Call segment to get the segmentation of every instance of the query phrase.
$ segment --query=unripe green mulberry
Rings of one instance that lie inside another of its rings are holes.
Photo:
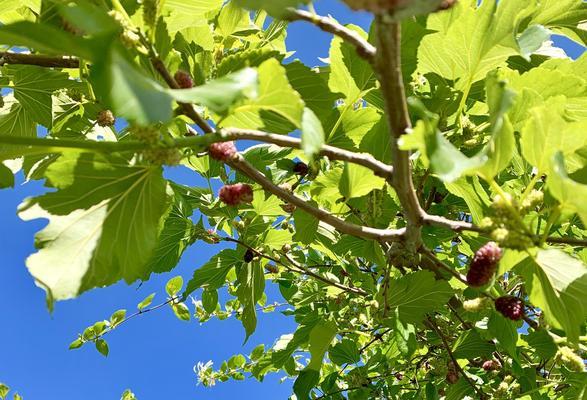
[[[562,346],[564,347],[559,348],[558,355],[563,365],[567,368],[572,371],[579,372],[583,372],[585,368],[584,360],[579,356],[570,348],[566,346]]]
[[[468,312],[479,312],[489,308],[491,305],[491,301],[489,298],[485,297],[480,297],[473,299],[464,301],[463,304],[463,309]]]
[[[150,145],[154,145],[158,143],[160,139],[160,132],[158,128],[151,126],[142,126],[134,125],[129,130],[134,137],[139,140]]]
[[[177,165],[181,162],[182,156],[182,152],[175,148],[166,148],[160,147],[144,150],[143,155],[146,160],[156,165],[164,165],[173,166]]]

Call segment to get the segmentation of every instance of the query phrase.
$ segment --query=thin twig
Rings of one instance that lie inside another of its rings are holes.
[[[332,160],[346,161],[356,164],[361,165],[374,171],[375,175],[382,177],[391,182],[393,175],[393,167],[378,160],[368,153],[357,153],[328,145],[323,145],[319,154],[327,157]],[[301,140],[290,136],[263,132],[262,131],[233,128],[223,128],[220,133],[229,140],[252,140],[275,144],[282,147],[301,148]]]
[[[284,258],[288,260],[294,267],[300,270],[305,274],[319,280],[332,286],[340,289],[344,291],[364,296],[369,295],[364,290],[356,287],[352,287],[341,284],[331,280],[313,272],[291,258],[286,254],[284,254]]]
[[[313,206],[308,202],[284,189],[279,187],[272,182],[262,173],[254,167],[239,154],[227,163],[231,168],[238,170],[246,176],[261,185],[264,189],[280,198],[284,201],[293,205],[320,220],[332,226],[341,232],[355,236],[371,239],[383,242],[390,241],[399,241],[404,237],[405,229],[379,229],[352,224],[336,217],[327,211]]]
[[[322,16],[303,10],[289,9],[284,18],[290,21],[306,21],[316,26],[320,29],[339,37],[356,48],[358,55],[370,62],[373,62],[376,52],[376,48],[372,45],[357,32],[347,28],[337,22],[334,18]]]
[[[0,52],[0,67],[7,64],[18,65],[33,65],[42,67],[59,68],[79,68],[79,59],[72,56],[50,56],[46,55],[25,53],[5,52]]]
[[[448,219],[444,217],[434,215],[426,214],[423,218],[423,223],[426,225],[446,228],[451,230],[455,232],[470,231],[477,232],[485,232],[482,228],[470,223],[463,221],[457,221]]]
[[[454,355],[446,337],[438,327],[432,318],[433,317],[427,317],[427,324],[431,329],[435,331],[440,338],[446,351],[450,358],[453,364],[458,371],[479,396],[480,399],[485,399],[486,397],[485,393],[467,376],[465,372],[459,364],[455,356]]]
[[[260,257],[265,258],[273,262],[286,268],[292,272],[302,273],[315,278],[331,286],[336,287],[344,291],[364,296],[368,294],[361,289],[347,286],[331,280],[313,272],[286,256],[285,257],[297,270],[291,268],[284,262],[271,256],[260,252],[253,247],[238,239],[228,237],[224,238],[221,238],[221,240],[229,242],[237,243],[251,251],[256,255]]]
[[[567,244],[575,246],[587,247],[587,239],[581,239],[566,237],[546,237],[546,242],[554,244]]]

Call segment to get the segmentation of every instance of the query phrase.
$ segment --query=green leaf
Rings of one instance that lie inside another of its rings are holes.
[[[345,106],[351,106],[372,89],[375,87],[375,76],[370,64],[358,55],[355,48],[336,35],[331,43],[329,55],[330,63],[330,74],[328,83],[331,91],[342,95],[345,100]],[[354,25],[347,25],[348,28],[356,32],[362,37],[366,39],[367,35],[362,29]]]
[[[451,183],[446,182],[445,187],[450,193],[463,199],[467,205],[471,214],[474,223],[479,224],[484,217],[491,203],[491,202],[487,193],[481,184],[478,177],[474,176],[472,177],[462,177]]]
[[[2,383],[0,383],[0,397],[2,400],[6,400],[5,399],[8,394],[10,390],[10,388],[6,385]]]
[[[292,86],[301,96],[307,107],[311,109],[321,119],[330,114],[337,98],[335,94],[330,91],[327,80],[327,73],[322,70],[312,69],[306,66],[300,60],[296,60],[285,65],[286,71],[289,81]]]
[[[196,290],[204,286],[214,289],[220,288],[225,282],[226,277],[231,269],[236,265],[242,263],[242,259],[236,251],[231,249],[225,249],[213,257],[201,267],[195,270],[193,277],[188,283],[185,291],[183,295],[184,299]]]
[[[495,351],[495,346],[482,338],[476,330],[470,330],[462,333],[453,346],[453,354],[456,359],[468,359],[478,357],[491,357],[493,351]]]
[[[453,295],[453,291],[450,286],[446,281],[435,281],[434,274],[428,271],[419,271],[404,276],[398,279],[393,279],[390,284],[388,304],[392,308],[398,308],[399,316],[402,322],[407,323],[419,323],[427,313],[441,308],[446,304],[449,298]]]
[[[146,280],[152,271],[146,268],[151,255],[156,246],[160,220],[168,206],[165,182],[160,168],[128,164],[127,160],[120,157],[87,153],[67,152],[47,168],[46,175],[50,185],[58,190],[29,200],[21,206],[19,213],[23,220],[49,218],[49,225],[36,235],[36,244],[39,251],[27,258],[27,266],[32,275],[59,300],[72,298],[89,289],[112,284],[122,279],[129,283],[139,279]]]
[[[340,193],[347,199],[356,198],[364,196],[375,190],[384,188],[385,183],[385,179],[375,175],[373,171],[365,167],[356,164],[346,163],[345,164],[343,172],[339,185]]]
[[[484,79],[488,72],[505,63],[508,58],[517,53],[517,44],[515,38],[519,17],[525,13],[525,9],[534,7],[531,2],[519,2],[513,1],[498,2],[494,0],[484,1],[478,6],[476,1],[467,0],[458,2],[451,13],[439,13],[430,17],[428,23],[428,29],[438,31],[423,38],[418,51],[418,71],[423,74],[432,72],[454,82],[456,88],[467,93],[474,82]]]
[[[558,351],[558,347],[554,341],[551,335],[544,329],[540,329],[532,332],[523,337],[529,345],[535,349],[537,354],[543,359],[546,360],[554,357]]]
[[[317,386],[320,381],[320,372],[316,370],[310,369],[304,369],[298,376],[295,381],[293,386],[293,390],[295,394],[297,399],[302,400],[309,399],[309,396],[312,389]]]
[[[296,128],[300,128],[304,111],[304,104],[299,94],[292,88],[287,79],[286,71],[276,59],[269,59],[258,67],[259,84],[258,95],[255,100],[246,100],[242,104],[235,106],[228,117],[221,121],[220,125],[224,127],[232,127],[258,129],[267,127],[269,131],[273,130],[278,133],[286,133]]]
[[[246,332],[245,343],[255,330],[257,324],[256,309],[256,305],[263,295],[265,286],[264,270],[258,262],[248,263],[243,265],[238,276],[239,285],[237,291],[238,298],[243,307],[241,321]]]
[[[81,338],[79,338],[75,340],[69,345],[69,349],[72,350],[77,349],[83,346],[84,342]]]
[[[552,32],[541,25],[532,25],[527,28],[517,39],[518,44],[520,49],[520,55],[530,62],[530,55],[541,48],[544,42],[550,39]]]
[[[305,108],[304,111],[301,124],[302,128],[302,132],[301,145],[302,149],[308,158],[312,158],[319,153],[324,144],[325,138],[324,130],[320,121],[314,112],[310,108]]]
[[[309,349],[311,356],[311,360],[306,369],[312,369],[320,372],[324,356],[337,332],[337,328],[335,324],[331,322],[320,322],[312,328],[309,337]]]
[[[149,295],[142,301],[137,305],[138,310],[141,311],[145,309],[151,305],[156,293],[153,293]]]
[[[477,174],[483,177],[487,180],[491,180],[500,172],[508,166],[513,156],[516,146],[513,128],[508,118],[507,114],[513,103],[516,94],[506,87],[506,81],[500,79],[497,73],[492,73],[488,75],[486,83],[487,101],[489,111],[492,137],[482,151],[483,156],[487,158],[483,165],[477,170]]]
[[[2,163],[0,161],[0,189],[9,188],[15,187],[14,186],[14,176],[12,171]]]
[[[291,7],[295,7],[300,4],[304,4],[308,2],[307,0],[236,0],[236,3],[241,6],[253,9],[263,9],[267,11],[270,15],[277,17],[283,16],[286,12],[287,8]]]
[[[232,105],[238,100],[245,98],[249,98],[253,100],[257,98],[258,75],[256,70],[251,68],[246,68],[240,71],[230,74],[218,79],[209,82],[202,86],[198,86],[190,89],[169,90],[169,92],[174,99],[180,102],[190,103],[192,102],[200,104],[209,108],[213,112],[220,115],[225,114]]]
[[[83,39],[67,33],[63,30],[44,24],[35,23],[28,21],[21,21],[12,24],[0,26],[0,43],[12,46],[18,46],[27,47],[41,52],[58,55],[67,54],[75,55],[88,60],[92,60],[94,55],[91,48],[90,42]],[[51,41],[46,39],[51,37]]]
[[[165,217],[164,224],[158,239],[158,243],[149,262],[148,268],[158,273],[171,271],[178,263],[183,253],[192,242],[193,223],[190,217],[193,212],[192,208],[186,199],[179,193],[175,191],[174,202],[169,212]]]
[[[587,195],[587,184],[582,184],[571,179],[565,170],[563,157],[561,153],[557,153],[554,157],[552,169],[552,174],[549,175],[550,178],[547,183],[549,192],[560,202],[562,209],[575,213],[579,215],[584,224],[587,224],[587,205],[584,200]]]
[[[137,400],[136,396],[134,394],[130,389],[126,389],[123,393],[120,400]]]
[[[336,364],[341,366],[345,364],[357,364],[360,360],[360,353],[358,348],[356,342],[348,339],[344,339],[343,341],[338,343],[334,346],[328,352],[330,360]]]
[[[217,28],[224,37],[230,37],[233,33],[250,29],[251,21],[249,14],[249,12],[240,7],[234,2],[230,2],[225,4],[220,13],[217,20],[218,21]]]
[[[218,293],[216,289],[207,288],[203,290],[202,297],[202,305],[205,311],[209,313],[213,313],[215,311],[218,304]]]
[[[127,56],[123,50],[113,46],[109,52],[104,54],[100,62],[95,64],[91,71],[91,81],[96,93],[111,109],[116,115],[127,119],[138,124],[146,125],[152,123],[169,121],[172,116],[172,91],[164,88],[156,81],[144,74]]]
[[[191,315],[189,309],[185,303],[173,303],[172,302],[171,307],[174,313],[177,318],[183,321],[190,321]]]
[[[124,308],[113,313],[110,318],[110,323],[112,328],[114,328],[118,325],[123,321],[125,320],[127,311]]]
[[[4,135],[20,137],[37,137],[36,125],[32,117],[15,98],[13,93],[3,97],[4,104],[0,109],[0,136]],[[23,148],[19,147],[0,145],[0,160],[12,159],[23,155],[25,152]],[[34,148],[28,151],[35,151]],[[46,148],[41,151],[46,151]]]
[[[578,341],[581,327],[587,318],[587,299],[584,295],[587,289],[587,266],[577,259],[559,250],[553,249],[539,250],[536,257],[528,258],[528,262],[519,268],[525,279],[527,291],[532,304],[541,309],[547,322],[555,328],[564,330],[569,340],[574,344]]]
[[[533,108],[529,112],[530,117],[522,128],[521,135],[521,139],[522,153],[525,159],[539,170],[539,172],[547,172],[550,166],[553,155],[560,151],[564,151],[563,155],[570,154],[585,144],[586,139],[582,139],[582,134],[587,128],[585,121],[570,123],[565,120],[565,99],[562,95],[549,100],[548,102],[541,106]]]
[[[490,316],[487,327],[489,332],[508,353],[511,356],[516,360],[518,359],[516,348],[518,337],[517,328],[511,320],[507,319],[497,312],[493,311]]]
[[[334,115],[338,117],[334,120],[330,121],[332,126],[327,125],[326,128],[329,133],[327,140],[327,144],[337,147],[343,148],[349,150],[355,150],[359,148],[369,133],[373,131],[376,125],[383,120],[385,134],[389,136],[389,132],[387,129],[387,124],[378,111],[370,107],[368,108],[361,108],[357,110],[349,110],[345,108],[339,108]],[[381,146],[385,143],[380,140],[377,146]]]
[[[296,209],[293,214],[294,218],[295,226],[299,228],[294,232],[294,240],[298,241],[304,244],[309,244],[313,242],[316,236],[319,224],[319,220],[313,216],[301,210]]]
[[[54,70],[30,65],[19,65],[17,66],[11,66],[7,73],[12,75],[12,79],[14,88],[14,96],[19,102],[29,117],[48,128],[52,128],[52,95],[54,91],[63,88],[68,88],[76,86],[77,82],[69,79],[68,74]]]
[[[109,352],[109,348],[107,342],[103,339],[100,338],[96,340],[95,345],[95,346],[99,353],[106,357],[108,356]]]
[[[166,292],[170,297],[174,297],[177,293],[179,293],[183,286],[183,278],[180,276],[175,276],[168,281],[165,287]]]

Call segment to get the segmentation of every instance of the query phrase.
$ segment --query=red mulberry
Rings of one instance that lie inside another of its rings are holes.
[[[175,73],[174,78],[180,88],[184,89],[188,89],[193,87],[194,85],[193,79],[189,73],[183,70],[179,70]]]
[[[211,144],[208,149],[209,154],[213,159],[224,162],[228,161],[237,153],[237,149],[232,141],[226,142],[220,142]]]
[[[482,368],[486,371],[491,371],[500,369],[501,366],[499,362],[495,360],[487,360],[482,364]]]
[[[227,185],[222,187],[219,192],[219,196],[220,200],[226,204],[231,206],[235,206],[244,203],[248,203],[252,202],[253,198],[253,191],[251,186],[247,184],[238,183],[233,185]]]
[[[506,317],[512,320],[520,320],[525,316],[524,309],[524,302],[520,299],[516,297],[512,296],[502,296],[495,300],[495,306],[496,310]]]
[[[479,249],[474,256],[467,274],[467,282],[474,287],[480,287],[490,282],[497,269],[498,263],[502,255],[502,251],[495,242],[489,242]]]

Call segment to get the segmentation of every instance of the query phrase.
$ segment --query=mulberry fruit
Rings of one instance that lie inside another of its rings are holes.
[[[193,87],[194,85],[193,79],[189,73],[183,70],[179,70],[174,74],[174,78],[180,88],[184,89],[188,89]]]
[[[235,206],[244,203],[248,203],[252,202],[253,198],[253,191],[251,186],[247,184],[238,183],[233,185],[227,185],[222,187],[219,192],[219,196],[220,200],[226,204],[231,206]]]
[[[254,255],[254,253],[251,249],[247,249],[247,250],[244,255],[243,260],[247,263],[251,263],[249,262],[253,261],[255,253]]]
[[[307,164],[303,162],[297,162],[293,167],[293,172],[297,175],[304,176],[308,174],[309,168]]]
[[[520,299],[516,297],[512,296],[502,296],[495,300],[495,307],[497,311],[498,311],[507,318],[513,320],[521,320],[524,316],[524,302]]]
[[[99,126],[104,127],[113,126],[115,123],[115,118],[113,114],[110,110],[103,110],[98,113],[96,122]]]
[[[570,348],[566,346],[564,346],[559,349],[558,354],[563,365],[565,365],[569,370],[577,372],[584,372],[585,368],[584,360],[579,356]]]
[[[228,161],[237,153],[237,149],[232,141],[222,142],[214,143],[209,146],[208,150],[210,157],[216,160],[224,162]]]
[[[467,274],[467,282],[474,287],[480,287],[490,282],[497,269],[497,265],[502,255],[502,251],[495,242],[489,242],[479,249],[474,256]]]
[[[482,364],[482,368],[486,371],[492,371],[500,369],[501,365],[498,361],[494,360],[487,360]]]

